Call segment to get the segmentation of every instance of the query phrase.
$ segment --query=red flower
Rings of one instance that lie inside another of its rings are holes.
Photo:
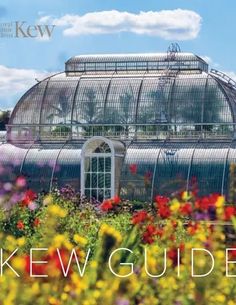
[[[161,238],[163,235],[163,229],[157,229],[156,231],[156,235]]]
[[[173,228],[177,228],[178,224],[177,221],[173,220],[171,221]]]
[[[170,249],[167,253],[167,257],[171,260],[172,260],[172,263],[175,267],[177,264],[178,260],[178,256],[177,249],[175,248]]]
[[[228,248],[233,249],[229,251],[229,254],[231,259],[235,259],[236,257],[236,245],[234,245]]]
[[[236,215],[236,208],[231,206],[226,206],[228,207],[225,207],[224,213],[224,217],[225,221],[230,221],[232,217]]]
[[[146,211],[142,210],[142,211],[137,212],[133,215],[132,220],[132,222],[134,225],[139,224],[143,222],[147,219],[148,215]]]
[[[58,269],[61,273],[62,271],[62,269],[60,259],[56,250],[54,250],[51,254],[47,256],[46,261],[50,261],[54,269]],[[69,253],[67,249],[61,248],[63,249],[59,249],[60,253],[60,255],[62,262],[64,266],[67,264],[68,264],[69,258]],[[71,275],[72,271],[70,267],[68,275]],[[74,256],[72,260],[74,263],[75,259]]]
[[[172,260],[173,267],[174,265],[175,267],[178,263],[178,248],[173,247],[173,248],[170,249],[167,253],[168,258],[171,260]],[[179,251],[181,252],[184,251],[184,245],[182,242],[179,247]]]
[[[33,191],[31,190],[27,190],[24,195],[21,203],[23,206],[27,206],[33,201],[37,198],[37,194]]]
[[[38,227],[40,224],[40,220],[37,218],[36,217],[33,223],[33,226],[36,227]]]
[[[24,225],[23,221],[21,220],[19,220],[17,224],[17,228],[20,230],[23,230],[25,226]]]
[[[61,261],[60,260],[57,250],[55,250],[49,254],[44,256],[39,260],[43,261],[47,261],[49,263],[47,264],[32,264],[32,273],[35,275],[43,275],[48,273],[53,267],[53,270],[58,270],[62,275],[62,265],[66,266],[68,263],[70,256],[70,254],[67,249],[61,248],[63,249],[59,249],[60,253]],[[30,265],[31,263],[30,256],[26,256],[25,259],[25,269],[26,273],[30,274]],[[72,275],[72,271],[70,267],[68,274],[68,275]],[[78,252],[76,257],[80,258],[79,252]],[[71,262],[75,262],[75,258],[73,257]]]
[[[180,213],[185,216],[189,216],[192,212],[192,205],[189,203],[185,203],[184,205],[180,207]]]
[[[45,264],[32,264],[32,274],[35,275],[42,275],[46,274],[46,269],[47,265]],[[25,272],[29,274],[30,274],[30,269],[31,261],[30,256],[26,256],[25,259]]]
[[[145,233],[144,231],[143,236],[143,242],[148,244],[152,244],[154,241],[155,236],[157,232],[156,227],[154,225],[150,224],[146,227]]]
[[[115,205],[118,205],[121,201],[120,197],[116,195],[116,196],[113,197],[112,200]]]
[[[198,228],[198,224],[194,223],[196,224],[189,223],[188,228],[187,226],[187,231],[189,235],[194,235],[196,232]]]
[[[102,211],[108,211],[112,209],[113,208],[112,201],[110,200],[104,200],[100,207]]]
[[[132,174],[136,174],[137,172],[137,164],[130,164],[129,166],[129,170],[131,173]]]
[[[215,207],[215,204],[218,198],[219,194],[212,194],[208,196],[205,196],[202,198],[197,199],[195,203],[197,209],[199,209],[203,211],[209,211],[207,210],[211,207]]]
[[[157,195],[155,198],[156,204],[157,202],[157,207],[159,208],[163,206],[166,206],[167,204],[170,200],[168,197]]]
[[[165,219],[169,217],[170,217],[171,213],[170,208],[167,206],[161,206],[158,211],[158,214],[161,218]]]

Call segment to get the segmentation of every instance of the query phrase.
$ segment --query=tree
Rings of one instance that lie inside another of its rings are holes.
[[[10,110],[2,111],[0,109],[0,130],[2,131],[6,130],[6,125],[8,124],[11,112]]]
[[[61,118],[62,120],[63,121],[59,123],[63,123],[66,124],[66,121],[68,116],[71,112],[70,99],[71,98],[67,96],[66,93],[65,89],[64,89],[60,91],[59,96],[58,103],[56,106],[52,104],[51,107],[54,111],[50,114],[47,117],[51,124],[53,123],[55,117]]]
[[[119,95],[119,100],[116,107],[107,107],[106,112],[106,119],[105,117],[106,122],[111,123],[109,122],[120,124],[116,126],[115,127],[115,132],[120,132],[124,131],[127,136],[129,132],[129,123],[132,123],[135,106],[136,101],[133,99],[135,99],[132,86],[130,84],[129,87],[123,94]]]

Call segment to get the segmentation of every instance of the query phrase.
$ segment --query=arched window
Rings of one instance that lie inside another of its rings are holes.
[[[87,141],[84,145],[82,149],[81,172],[81,192],[89,198],[95,198],[100,201],[102,201],[107,198],[111,198],[116,194],[115,185],[115,160],[116,155],[114,146],[113,141],[102,137],[93,137]]]

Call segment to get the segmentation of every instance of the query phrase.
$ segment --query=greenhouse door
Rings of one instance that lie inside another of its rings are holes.
[[[110,198],[114,196],[114,156],[111,149],[107,143],[105,142],[98,141],[98,139],[94,140],[90,139],[90,140],[86,142],[86,146],[82,154],[81,170],[82,176],[82,194],[89,198],[95,198],[101,202],[105,199]]]
[[[97,156],[95,155],[90,157],[86,157],[85,162],[87,166],[88,171],[86,172],[85,173],[85,195],[89,198],[95,198],[101,201],[106,198],[111,198],[111,157],[109,156]]]

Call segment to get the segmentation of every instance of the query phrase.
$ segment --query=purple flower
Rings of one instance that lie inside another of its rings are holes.
[[[12,185],[10,182],[6,182],[6,184],[5,182],[3,186],[4,190],[9,191],[11,190],[13,186]]]
[[[215,207],[210,207],[208,210],[210,220],[216,220],[217,216],[216,218],[216,211]]]
[[[208,218],[208,214],[204,213],[197,212],[196,214],[195,212],[195,219],[196,221],[203,220],[207,220]]]

